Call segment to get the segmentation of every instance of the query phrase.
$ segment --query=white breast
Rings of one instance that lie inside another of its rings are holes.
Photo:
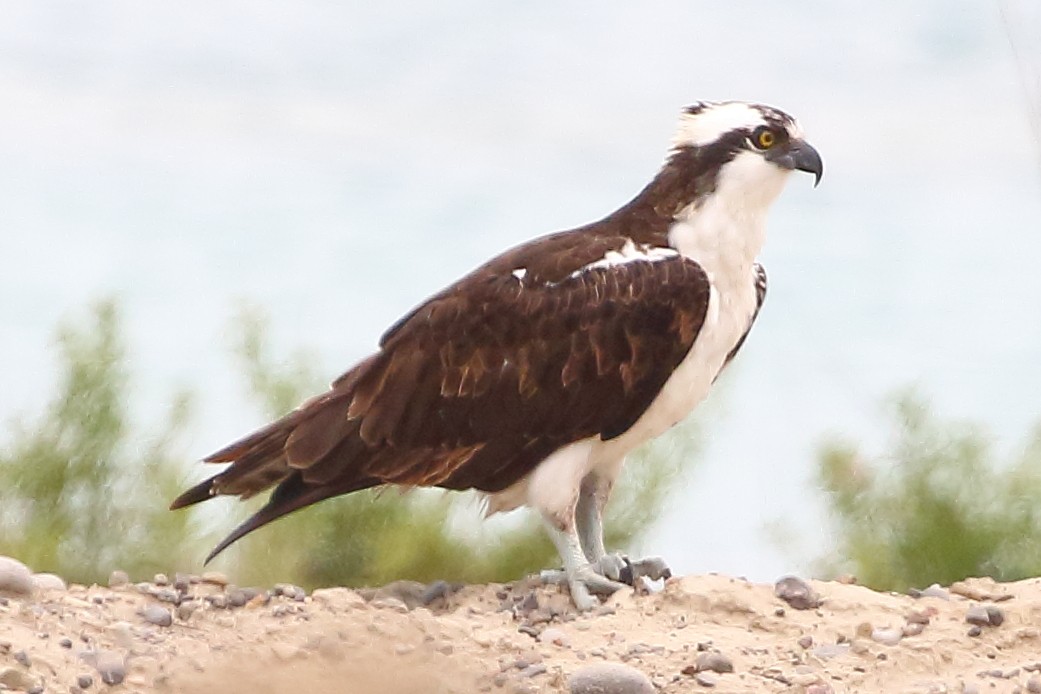
[[[606,442],[595,436],[570,444],[547,457],[533,472],[509,488],[488,498],[488,510],[490,514],[527,504],[551,516],[567,514],[577,495],[580,482],[590,471],[610,481],[617,475],[626,454],[637,446],[657,436],[687,416],[708,393],[727,356],[748,328],[757,307],[754,265],[765,239],[766,210],[779,193],[788,174],[751,152],[743,152],[726,165],[725,175],[718,177],[715,192],[680,212],[670,232],[669,241],[673,249],[699,263],[710,277],[711,289],[707,315],[692,347],[648,409],[627,432]],[[619,259],[604,259],[619,262],[627,258],[621,253]]]

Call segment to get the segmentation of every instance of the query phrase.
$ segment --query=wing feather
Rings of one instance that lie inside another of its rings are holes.
[[[329,392],[310,401],[278,421],[208,458],[233,463],[226,470],[181,496],[175,504],[194,504],[217,492],[249,496],[274,484],[280,485],[266,508],[234,533],[232,540],[290,511],[330,496],[383,483],[500,490],[518,480],[556,448],[596,434],[607,440],[623,433],[642,415],[693,344],[705,318],[710,290],[708,276],[698,264],[679,255],[607,265],[597,261],[629,239],[576,234],[550,238],[551,252],[538,255],[533,244],[496,259],[412,311],[382,336],[382,349],[336,380]],[[521,266],[527,270],[521,279],[512,271]]]

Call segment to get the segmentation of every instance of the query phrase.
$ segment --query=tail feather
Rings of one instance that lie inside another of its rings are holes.
[[[297,472],[281,482],[271,495],[266,505],[236,528],[214,548],[206,558],[205,563],[209,562],[226,548],[249,533],[277,519],[301,508],[331,497],[376,486],[382,482],[373,478],[343,480],[333,484],[313,486],[304,481],[301,473]]]
[[[213,483],[220,475],[215,475],[185,491],[174,500],[170,506],[170,510],[176,510],[202,502],[212,497],[211,491]]]

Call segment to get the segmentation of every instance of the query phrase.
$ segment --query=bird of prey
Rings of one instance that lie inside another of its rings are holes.
[[[204,459],[231,465],[176,498],[171,508],[181,508],[222,494],[247,498],[274,486],[266,505],[217,545],[210,558],[244,535],[288,513],[324,499],[382,485],[480,490],[492,513],[527,505],[539,513],[564,562],[556,578],[567,584],[577,607],[586,609],[633,577],[633,564],[604,548],[601,515],[628,452],[682,420],[706,395],[714,381],[743,344],[766,295],[766,275],[756,259],[764,243],[767,210],[795,169],[822,178],[822,160],[791,116],[767,105],[731,101],[697,103],[684,109],[666,161],[652,181],[629,202],[602,219],[578,228],[543,236],[498,255],[413,309],[384,332],[377,350],[334,381],[329,389],[277,420]],[[652,561],[643,572],[660,575],[668,570]]]

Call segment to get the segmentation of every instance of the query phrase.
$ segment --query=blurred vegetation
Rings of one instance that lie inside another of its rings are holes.
[[[167,417],[157,434],[142,433],[130,415],[131,383],[118,309],[111,299],[93,304],[83,325],[65,324],[58,330],[58,385],[53,399],[33,421],[15,423],[0,448],[0,554],[17,557],[37,571],[51,571],[78,583],[103,582],[113,568],[122,568],[138,579],[159,571],[196,569],[214,539],[213,531],[225,532],[264,501],[243,504],[227,498],[175,513],[166,510],[171,499],[186,486],[187,455],[177,440],[191,422],[191,398],[186,392],[173,395]],[[216,562],[239,582],[266,585],[282,580],[308,585],[375,585],[398,579],[472,581],[505,581],[559,563],[554,550],[532,513],[494,524],[494,531],[478,522],[476,496],[421,489],[406,494],[390,489],[358,493],[326,501],[267,526],[236,544]],[[617,488],[605,521],[609,547],[631,548],[661,512],[672,481],[697,457],[692,423],[678,428],[632,458]],[[234,320],[234,354],[265,417],[275,418],[324,387],[317,376],[313,357],[302,351],[281,359],[272,354],[263,313],[247,308]],[[192,477],[213,472],[193,462],[190,467]]]
[[[1011,460],[997,460],[987,437],[978,427],[961,422],[940,420],[930,414],[927,404],[911,393],[897,398],[893,404],[894,432],[887,452],[869,459],[850,443],[832,443],[823,450],[816,470],[837,535],[837,556],[822,560],[825,573],[851,572],[859,582],[876,589],[902,591],[937,583],[946,585],[969,576],[987,575],[999,580],[1016,580],[1041,574],[1041,425]]]
[[[363,491],[328,500],[284,518],[243,539],[230,550],[243,580],[263,585],[286,579],[287,572],[303,585],[376,585],[399,579],[475,582],[511,580],[559,563],[556,552],[533,513],[497,532],[473,527],[479,503],[475,495],[422,489],[404,493],[391,489]],[[609,505],[604,529],[609,548],[630,548],[657,518],[665,503],[669,485],[697,457],[693,423],[674,431],[632,457]],[[278,417],[326,386],[316,378],[312,357],[303,351],[281,359],[272,354],[267,338],[269,330],[262,311],[247,307],[236,319],[234,352],[250,384],[251,392],[269,418]],[[250,507],[248,513],[260,506],[261,500]]]
[[[165,511],[169,498],[180,486],[183,454],[176,441],[188,424],[192,405],[188,393],[174,394],[165,423],[157,434],[135,432],[128,414],[130,383],[118,311],[111,300],[94,304],[84,325],[66,323],[59,328],[57,337],[58,363],[57,391],[38,418],[14,423],[9,439],[0,450],[0,554],[15,556],[37,570],[55,572],[72,581],[87,583],[103,580],[114,567],[121,567],[135,575],[144,575],[184,561],[197,549],[196,532],[188,515],[175,516]]]

